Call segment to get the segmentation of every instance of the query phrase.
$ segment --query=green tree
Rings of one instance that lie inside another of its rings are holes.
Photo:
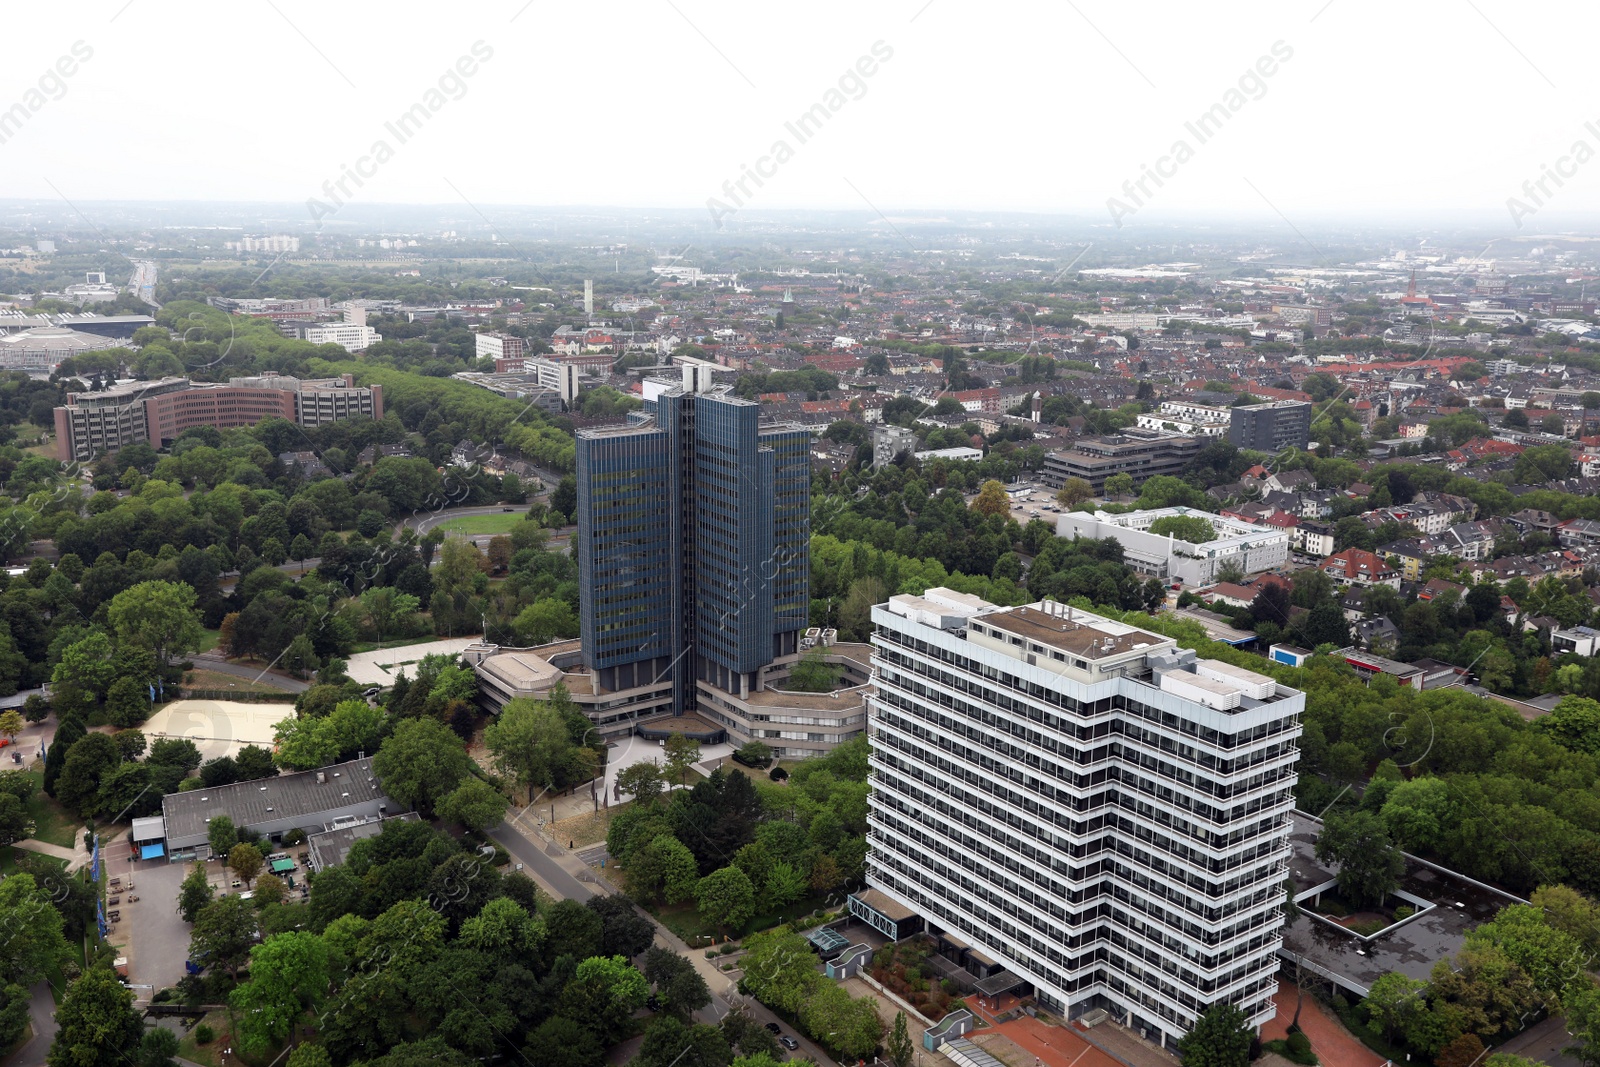
[[[575,744],[566,718],[554,701],[535,701],[525,697],[507,702],[500,715],[485,729],[484,742],[492,756],[497,770],[516,781],[533,798],[537,789],[551,790],[590,777],[595,765],[592,751]]]
[[[656,803],[665,786],[661,765],[656,760],[645,760],[629,765],[616,775],[616,784],[621,793],[632,795],[638,804],[648,807]]]
[[[194,863],[180,885],[180,891],[178,899],[178,910],[184,921],[192,924],[202,909],[214,899],[214,892],[202,864]]]
[[[971,505],[972,509],[987,517],[1004,516],[1010,514],[1010,499],[1002,482],[992,479],[983,483]]]
[[[1417,1017],[1426,1007],[1425,993],[1427,986],[1425,982],[1412,979],[1398,972],[1387,972],[1373,982],[1368,996],[1363,1003],[1363,1010],[1371,1022],[1386,1039],[1391,1040],[1409,1029]]]
[[[432,816],[438,801],[454,790],[469,773],[469,760],[462,740],[445,725],[432,718],[403,719],[396,727],[393,734],[383,742],[373,760],[373,772],[389,796],[427,816]]]
[[[237,831],[230,817],[225,815],[211,817],[207,825],[208,844],[213,854],[219,857],[226,857],[238,841]]]
[[[842,985],[824,981],[801,1007],[799,1015],[802,1024],[813,1037],[848,1061],[861,1059],[872,1054],[883,1037],[883,1025],[876,1009],[876,999],[871,997],[852,998]]]
[[[109,603],[107,618],[120,643],[148,649],[163,667],[168,665],[171,657],[198,650],[203,633],[195,606],[196,596],[193,587],[181,582],[145,581],[117,594]]]
[[[360,599],[361,608],[372,627],[378,641],[382,642],[386,633],[391,634],[403,622],[414,616],[420,607],[419,598],[390,587],[374,587],[362,592]]]
[[[133,991],[122,984],[108,966],[92,966],[69,986],[56,1012],[58,1031],[46,1057],[47,1067],[95,1067],[133,1060],[144,1032],[139,1015],[132,1010]]]
[[[749,878],[738,867],[730,866],[719,869],[699,880],[695,892],[697,911],[701,918],[726,930],[740,928],[755,912],[755,892]]]
[[[1209,1006],[1197,1019],[1193,1028],[1178,1041],[1178,1050],[1183,1067],[1248,1067],[1252,1033],[1242,1010],[1234,1004],[1216,1003]]]
[[[115,677],[115,668],[112,661],[113,649],[109,638],[103,631],[93,630],[64,649],[52,675],[52,682],[58,686],[66,682],[73,682],[94,694],[97,699],[103,699]]]
[[[555,1016],[547,1019],[529,1034],[523,1053],[527,1062],[542,1067],[600,1067],[605,1062],[603,1045],[595,1035],[573,1020],[560,1016]]]
[[[614,1044],[625,1031],[634,1012],[643,1006],[649,995],[649,986],[644,976],[622,956],[587,958],[580,963],[558,999],[557,1012],[586,1026],[606,1045]]]
[[[486,782],[476,777],[467,777],[451,792],[442,798],[438,805],[439,817],[458,823],[469,831],[479,833],[500,823],[506,814],[508,802],[504,795]]]
[[[666,774],[680,785],[684,784],[687,773],[700,758],[700,743],[682,733],[674,733],[665,740]]]
[[[21,985],[0,983],[0,1048],[7,1048],[19,1042],[28,1028],[31,995],[29,989]]]
[[[1091,484],[1082,478],[1076,476],[1067,478],[1056,496],[1057,502],[1070,510],[1087,501],[1093,499],[1094,494]]]
[[[552,641],[577,637],[579,630],[579,620],[577,614],[568,602],[558,597],[544,597],[532,603],[518,614],[511,625],[519,640],[530,646],[541,645]]]
[[[745,955],[743,959],[744,985],[756,998],[773,1008],[794,1016],[824,981],[815,964],[815,956],[806,940],[786,925],[754,934],[744,939]]]
[[[147,687],[148,682],[128,676],[123,676],[114,680],[109,687],[105,701],[107,718],[113,725],[124,728],[136,726],[144,721],[150,711],[151,705]]]
[[[103,778],[121,763],[121,755],[110,736],[100,733],[90,733],[72,744],[56,784],[56,797],[62,805],[87,817],[93,816],[99,811],[100,792]]]
[[[1359,906],[1379,906],[1398,886],[1399,877],[1404,871],[1404,860],[1378,816],[1370,811],[1357,810],[1343,815],[1329,814],[1313,848],[1319,862],[1340,864],[1337,878],[1341,894]]]
[[[886,1053],[894,1067],[912,1067],[914,1051],[912,1042],[909,1036],[907,1020],[904,1011],[897,1011],[886,1045]]]
[[[284,1041],[291,1033],[295,1022],[307,1009],[316,1010],[321,1004],[329,984],[330,968],[329,949],[321,937],[308,931],[292,931],[274,935],[250,951],[250,981],[231,992],[230,1003],[237,1013],[235,1027],[240,1046],[246,1053],[258,1053]]]
[[[55,965],[67,958],[68,950],[61,913],[52,905],[51,894],[40,886],[32,874],[19,871],[0,882],[0,916],[4,917],[0,931],[4,952],[0,956],[0,985],[30,985],[42,979]]]
[[[190,959],[205,959],[208,965],[221,965],[237,980],[238,968],[248,957],[259,932],[259,918],[250,901],[237,894],[223,896],[201,908],[192,926]]]
[[[1134,480],[1130,474],[1123,472],[1109,476],[1106,480],[1104,490],[1108,497],[1115,500],[1119,500],[1132,494],[1134,487]]]
[[[793,902],[803,896],[808,886],[807,874],[798,867],[785,861],[777,861],[766,870],[762,885],[764,899],[772,905],[781,907]]]
[[[667,949],[652,947],[646,952],[643,969],[644,976],[654,987],[663,1009],[685,1020],[691,1018],[695,1012],[711,1003],[711,995],[705,980],[690,961]]]
[[[1188,515],[1168,515],[1157,519],[1150,524],[1149,533],[1159,536],[1170,535],[1177,540],[1191,544],[1203,544],[1216,539],[1215,529],[1209,521],[1198,516]]]
[[[261,852],[253,843],[239,843],[231,849],[227,857],[227,866],[249,885],[260,872],[264,862],[264,858]]]

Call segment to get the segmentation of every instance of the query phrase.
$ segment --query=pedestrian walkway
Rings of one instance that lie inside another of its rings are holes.
[[[24,839],[13,843],[13,847],[19,848],[65,861],[69,872],[74,871],[86,865],[90,858],[88,852],[81,846],[81,837],[77,848],[68,848],[33,839]]]
[[[30,990],[29,1018],[33,1032],[29,1041],[18,1048],[8,1060],[7,1067],[43,1067],[46,1062],[46,1055],[55,1037],[58,1027],[54,1017],[55,1003],[48,982],[42,981],[33,985]]]
[[[1016,1009],[1020,1003],[1014,995],[1006,994],[997,999],[980,1000],[978,996],[967,996],[966,1001],[970,1010],[990,1025],[973,1031],[967,1037],[980,1045],[986,1035],[999,1034],[1035,1058],[1038,1067],[1125,1067],[1124,1063],[1088,1040],[1074,1028],[1052,1025],[1038,1018],[1024,1014],[1000,1023],[998,1018]]]
[[[1300,1003],[1299,1026],[1309,1039],[1313,1050],[1321,1062],[1346,1067],[1385,1067],[1386,1059],[1372,1051],[1346,1029],[1335,1015],[1308,993]],[[1296,1015],[1297,989],[1293,983],[1281,980],[1273,999],[1276,1009],[1276,1016],[1262,1027],[1262,1040],[1286,1038],[1289,1025]]]

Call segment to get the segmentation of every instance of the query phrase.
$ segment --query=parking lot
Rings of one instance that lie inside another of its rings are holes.
[[[176,911],[179,887],[188,870],[188,864],[171,864],[164,859],[128,862],[120,849],[106,849],[106,858],[108,941],[118,947],[118,954],[128,958],[128,980],[138,1001],[146,1002],[160,989],[176,984],[184,976],[191,929]],[[114,911],[120,916],[117,922],[109,922]],[[110,884],[110,878],[120,878],[120,884]],[[210,867],[220,870],[220,864],[212,863]]]

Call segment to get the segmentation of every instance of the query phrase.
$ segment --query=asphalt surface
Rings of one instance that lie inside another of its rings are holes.
[[[230,663],[222,659],[214,652],[197,655],[193,659],[196,669],[202,669],[258,682],[292,693],[301,693],[310,688],[311,683],[295,679],[287,675],[276,672],[264,672],[262,668]]]
[[[29,1013],[33,1034],[29,1042],[21,1046],[8,1061],[8,1067],[42,1067],[46,1062],[46,1055],[59,1028],[55,1019],[55,1004],[48,982],[41,981],[32,987]]]

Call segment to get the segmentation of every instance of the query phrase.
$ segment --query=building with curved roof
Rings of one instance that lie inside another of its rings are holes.
[[[83,353],[111,348],[126,347],[127,341],[121,338],[85,332],[62,326],[46,326],[9,333],[0,333],[0,368],[33,371],[48,373],[64,360]]]

